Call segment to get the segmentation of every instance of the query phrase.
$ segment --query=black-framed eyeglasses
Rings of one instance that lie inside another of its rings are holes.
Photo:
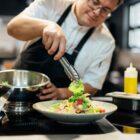
[[[93,9],[91,10],[100,10],[100,15],[104,17],[110,16],[112,11],[112,10],[106,7],[102,6],[101,2],[99,1],[101,0],[88,0],[88,4],[90,7],[91,8]]]

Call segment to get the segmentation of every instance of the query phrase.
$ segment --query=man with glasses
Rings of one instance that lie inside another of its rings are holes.
[[[40,100],[53,99],[64,99],[69,97],[73,94],[67,88],[70,82],[58,60],[64,55],[68,60],[75,68],[79,74],[84,83],[85,91],[93,95],[99,90],[101,89],[110,65],[111,58],[115,47],[114,39],[106,26],[104,22],[111,14],[124,0],[36,0],[28,6],[25,10],[11,20],[7,26],[7,30],[10,35],[20,40],[27,41],[16,63],[15,68],[20,69],[24,69],[36,71],[44,73],[49,76],[51,80],[50,84],[46,85],[46,89],[42,90],[38,95]]]

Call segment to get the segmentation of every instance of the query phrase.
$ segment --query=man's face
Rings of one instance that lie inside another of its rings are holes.
[[[117,6],[118,0],[78,0],[76,4],[75,11],[78,22],[80,25],[90,27],[96,27],[106,20],[109,15]]]

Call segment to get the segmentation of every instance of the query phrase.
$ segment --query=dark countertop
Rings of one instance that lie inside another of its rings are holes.
[[[22,115],[12,115],[14,114],[4,115],[3,113],[3,116],[1,120],[0,131],[0,135],[8,135],[35,134],[103,134],[110,133],[117,130],[108,120],[104,119],[102,119],[98,121],[89,123],[90,124],[81,124],[83,125],[75,124],[77,125],[70,124],[66,124],[60,123],[48,118],[37,112],[36,111],[32,111],[32,112]]]

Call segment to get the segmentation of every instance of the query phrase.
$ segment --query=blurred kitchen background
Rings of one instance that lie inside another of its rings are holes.
[[[122,91],[123,89],[123,77],[124,71],[129,65],[131,61],[140,73],[140,62],[139,64],[140,56],[140,11],[139,13],[140,5],[140,0],[125,0],[125,2],[118,10],[114,12],[110,18],[108,19],[106,23],[110,29],[113,35],[116,40],[116,49],[113,55],[112,60],[112,61],[109,72],[106,78],[102,91],[100,91],[100,95],[104,95],[105,93],[117,90]],[[6,69],[10,69],[12,67],[19,52],[24,43],[24,42],[15,39],[9,36],[8,35],[6,31],[6,25],[10,19],[16,15],[31,3],[34,0],[0,0],[0,70]],[[140,93],[140,84],[138,84],[138,90]],[[139,79],[138,77],[139,81],[140,83],[140,77]]]

